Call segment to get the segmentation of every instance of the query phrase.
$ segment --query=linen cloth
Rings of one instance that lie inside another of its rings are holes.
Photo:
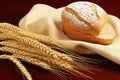
[[[120,22],[119,18],[118,18],[113,15],[108,14],[109,18],[108,23],[109,23],[115,28],[117,36],[113,43],[108,45],[104,45],[100,44],[87,42],[78,40],[73,40],[66,36],[64,33],[62,26],[61,18],[61,14],[63,10],[66,7],[57,8],[57,9],[52,7],[48,5],[42,4],[35,4],[27,14],[20,20],[19,25],[20,28],[31,32],[37,33],[38,35],[41,34],[48,36],[49,36],[54,39],[58,42],[63,46],[70,50],[73,50],[83,54],[98,54],[118,64],[120,64]]]

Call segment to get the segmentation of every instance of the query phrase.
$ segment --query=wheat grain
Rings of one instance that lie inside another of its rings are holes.
[[[66,80],[66,76],[62,74],[61,75],[61,71],[54,69],[48,64],[44,62],[43,61],[29,56],[21,54],[14,54],[11,56],[15,56],[14,57],[29,63],[40,67],[45,69],[54,74],[63,80]]]
[[[25,62],[26,60],[30,63],[32,63],[36,65],[37,65],[41,66],[39,64],[37,61],[34,61],[33,60],[34,57],[35,59],[36,60],[40,59],[48,62],[54,64],[58,66],[56,67],[60,67],[66,71],[76,76],[77,75],[89,78],[88,76],[81,72],[79,72],[79,71],[74,69],[71,65],[61,61],[55,61],[54,59],[48,58],[43,57],[43,58],[39,56],[25,52],[26,51],[22,51],[12,48],[6,47],[2,47],[1,46],[0,51],[3,51],[11,53],[14,55],[26,55],[21,58],[24,59]],[[28,58],[25,56],[28,56],[32,58]],[[46,68],[44,69],[49,69],[52,70],[50,68]],[[42,66],[43,68],[45,67],[43,66]],[[49,59],[49,60],[48,61],[48,59]],[[37,63],[38,63],[38,64],[37,64]]]
[[[46,63],[41,60],[25,55],[21,54],[16,53],[18,54],[13,54],[14,57],[26,62],[27,62],[34,65],[38,66],[47,70],[52,70],[52,68]]]
[[[10,32],[8,30],[4,29],[0,29],[0,30],[1,33],[6,32]]]
[[[65,62],[60,60],[56,60],[45,56],[41,56],[34,54],[24,51],[13,48],[7,47],[2,47],[1,46],[0,51],[8,52],[13,54],[17,54],[24,55],[36,58],[36,59],[40,59],[48,62],[52,64],[56,64],[55,65],[68,69],[66,68],[71,68],[71,65]]]
[[[38,49],[34,48],[24,45],[23,45],[16,41],[12,40],[6,40],[8,41],[4,41],[0,42],[0,45],[4,45],[5,46],[14,48],[18,49],[32,53],[34,54],[29,54],[30,57],[30,55],[39,54],[35,56],[39,57],[37,56],[42,56],[42,58],[39,59],[45,59],[47,58],[43,58],[43,56],[47,57],[46,56],[49,58],[47,55],[44,54],[46,53],[44,53]],[[87,61],[91,61],[90,59],[82,57],[83,56],[78,56],[77,54],[77,57],[72,58],[76,61],[78,62],[76,63],[75,61],[74,64],[72,65],[76,65],[76,68],[78,68],[82,69],[86,71],[90,71],[89,72],[91,71],[88,69],[91,69],[87,67],[89,66],[83,66],[87,64],[86,60]],[[61,66],[59,65],[65,63],[67,62],[60,63],[60,60],[57,61],[56,59],[55,61],[58,62],[59,62],[59,64],[53,63],[55,64],[59,66]],[[52,58],[46,60],[48,60],[50,61],[51,60],[52,63],[54,60],[54,58],[52,61],[51,59]],[[67,67],[66,65],[63,66],[61,65],[62,67],[66,66]],[[76,59],[77,60],[75,60],[75,59]],[[87,60],[87,59],[88,59],[89,60]]]
[[[19,49],[26,50],[26,48],[28,52],[36,53],[41,54],[46,56],[48,56],[43,53],[40,53],[42,52],[38,50],[33,48],[34,49],[28,48],[26,45],[25,48],[23,44],[22,47],[20,44],[14,43],[13,42],[15,41],[10,42],[12,41],[5,42],[4,40],[4,42],[0,42],[0,44],[6,45],[10,47],[18,48]],[[80,68],[81,69],[89,71],[88,70],[90,69],[86,67],[82,64],[78,63],[77,62],[77,65],[75,61],[73,65],[76,65],[76,68]],[[61,61],[59,60],[58,62],[60,63],[56,65],[66,68],[67,67],[69,66],[63,65],[65,66],[59,64],[63,64],[59,62]],[[29,56],[32,55],[31,53]],[[51,62],[53,62],[52,59]],[[24,53],[26,52],[21,52]],[[33,53],[33,55],[34,55],[34,54]],[[44,59],[44,58],[43,57],[43,59]],[[55,64],[55,63],[54,62],[54,64]],[[78,66],[78,64],[79,64],[79,65]]]
[[[7,41],[2,41],[1,40],[0,45],[8,47],[10,47],[18,49],[32,53],[34,53],[40,55],[47,55],[38,49],[25,45],[22,44],[14,40],[5,40]]]
[[[64,78],[65,76],[60,73],[59,72],[59,71],[54,69],[50,67],[51,66],[41,60],[36,58],[33,58],[33,56],[31,57],[27,55],[23,54],[22,53],[21,51],[10,48],[6,47],[3,48],[3,46],[1,52],[3,49],[4,52],[8,52],[14,54],[12,56],[15,58],[17,58],[25,62],[27,62],[34,65],[38,66],[45,69],[58,76],[59,77]],[[27,52],[26,51],[26,53],[27,53]]]
[[[66,62],[61,60],[56,60],[52,58],[44,56],[42,56],[28,52],[17,49],[8,47],[2,47],[1,46],[0,51],[8,52],[14,54],[26,55],[27,56],[34,57],[34,58],[46,61],[54,65],[56,65],[63,68],[68,69],[66,68],[71,68],[72,66]]]
[[[45,58],[45,57],[41,57],[41,58],[39,57],[39,59],[41,59],[48,62],[58,66],[57,67],[61,67],[64,70],[68,72],[71,73],[76,76],[77,75],[77,76],[82,76],[86,78],[91,78],[83,73],[84,73],[80,72],[74,69],[74,68],[72,68],[72,66],[69,64],[66,63],[64,61],[62,62],[62,61],[56,61],[57,60],[51,59],[51,58]],[[33,56],[32,55],[30,56],[29,54],[24,56],[22,54],[13,54],[14,56],[17,56],[17,58],[19,58],[22,57],[23,60],[26,61],[26,60],[29,61],[29,63],[32,63],[33,62],[34,65],[38,65],[39,66],[38,62],[39,63],[39,60],[37,59],[38,57],[37,58],[34,56],[35,57],[35,60],[33,60],[34,58],[32,58]],[[48,65],[47,68],[44,69],[46,69],[53,72],[51,68],[48,68]],[[27,56],[31,57],[31,58],[28,58]],[[37,61],[34,61],[37,60]],[[37,62],[35,63],[35,62]],[[23,57],[22,57],[23,56]],[[41,67],[41,66],[40,67]],[[44,68],[44,67],[43,68]]]
[[[51,57],[53,57],[55,59],[60,59],[71,62],[74,62],[72,58],[67,55],[53,50],[49,47],[41,43],[36,40],[30,38],[18,36],[18,35],[6,33],[2,33],[0,36],[0,40],[11,39],[13,39],[19,42],[23,43],[32,47],[37,48],[44,52]]]
[[[21,51],[10,48],[6,47],[2,47],[1,46],[0,51],[8,52],[14,54],[12,56],[19,59],[29,63],[40,67],[45,69],[58,76],[59,77],[64,78],[65,76],[60,73],[59,72],[59,71],[51,68],[50,65],[49,65],[41,60],[36,58],[31,57],[27,55],[23,54],[22,53]],[[26,51],[26,53],[27,53],[27,52]]]
[[[33,54],[33,55],[36,54],[38,55],[36,56],[41,56],[50,57],[47,55],[42,51],[38,49],[28,46],[21,44],[18,42],[14,40],[5,40],[7,41],[2,41],[1,40],[0,45],[11,48],[15,48],[15,50],[18,49],[24,51],[30,52],[31,54],[29,56]]]
[[[27,31],[23,30],[19,28],[17,28],[19,27],[5,22],[4,23],[0,23],[0,30],[1,32],[5,32],[10,31],[18,34],[23,36],[32,38],[44,43],[51,45],[53,45],[63,48],[61,45],[62,44],[60,44],[54,39],[44,35],[38,34],[40,35]]]
[[[42,61],[48,61],[47,62],[57,66],[58,67],[60,67],[66,71],[75,75],[78,74],[79,76],[81,75],[85,77],[89,78],[88,76],[82,73],[77,70],[76,69],[76,67],[79,67],[82,69],[84,67],[81,67],[77,64],[75,60],[73,59],[76,57],[70,53],[70,55],[72,55],[72,58],[68,55],[61,52],[56,51],[45,45],[46,44],[50,45],[54,45],[55,46],[60,47],[60,49],[65,49],[62,46],[53,39],[47,36],[42,35],[38,35],[27,31],[25,31],[21,29],[16,26],[6,23],[0,23],[0,40],[6,40],[8,41],[4,41],[0,42],[0,45],[6,46],[8,47],[1,47],[0,50],[1,51],[9,52],[13,54],[14,57],[17,56],[16,58],[18,57],[25,61],[29,63],[33,63],[32,64],[41,66],[46,69],[50,70],[54,72],[56,72],[56,71],[51,69],[49,65],[48,66],[42,65],[42,62],[41,63],[41,64],[37,64],[37,60],[39,59]],[[40,54],[39,56],[35,54],[29,54],[31,53],[35,53]],[[36,62],[34,62],[33,58],[34,60],[35,58]],[[46,43],[44,44],[42,43]],[[44,54],[44,58],[43,56]],[[45,62],[44,64],[46,64]],[[81,66],[83,66],[82,64]],[[77,66],[75,67],[73,66]],[[23,50],[25,51],[22,51]],[[49,69],[48,67],[49,66]]]
[[[0,59],[8,59],[14,63],[20,70],[24,76],[25,76],[27,80],[32,80],[32,78],[30,74],[27,70],[22,64],[22,63],[12,56],[5,54],[1,55],[0,54]]]

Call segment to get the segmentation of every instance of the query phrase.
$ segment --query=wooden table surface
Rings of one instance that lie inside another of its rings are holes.
[[[15,25],[18,25],[19,20],[31,9],[34,4],[38,3],[42,3],[47,4],[56,8],[58,8],[66,5],[74,1],[78,1],[76,0],[62,0],[64,1],[58,0],[1,0],[0,3],[0,22],[8,22]],[[95,74],[89,74],[96,80],[120,80],[120,65],[118,65],[110,61],[105,62],[98,64],[100,65],[95,65],[101,70],[97,71],[94,71]],[[0,60],[0,80],[24,80],[23,76],[21,75],[19,71],[12,62],[11,62],[7,60]],[[33,80],[60,80],[60,78],[41,68],[24,62],[23,63],[26,67],[32,76],[33,78]],[[88,0],[96,3],[105,9],[108,13],[116,16],[120,18],[120,5],[119,7],[120,1],[116,0]],[[71,76],[68,76],[71,78],[68,80],[85,80],[82,78],[75,78]],[[3,54],[1,51],[0,54]]]

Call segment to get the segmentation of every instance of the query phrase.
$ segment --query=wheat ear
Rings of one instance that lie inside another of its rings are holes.
[[[47,61],[49,63],[53,64],[53,65],[57,65],[57,67],[59,67],[62,68],[64,70],[76,76],[77,75],[78,76],[79,75],[79,76],[83,76],[83,77],[91,78],[89,77],[83,73],[75,69],[74,69],[74,66],[71,65],[65,62],[60,60],[59,61],[57,61],[51,58],[48,58],[43,56],[42,57],[34,54],[29,53],[24,51],[21,51],[13,48],[9,48],[9,47],[2,47],[0,48],[0,51],[9,52],[9,53],[12,53],[13,55],[16,55],[17,54],[17,55],[26,55],[24,57],[22,57],[24,59],[25,58],[25,60],[28,60],[26,59],[27,57],[26,56],[28,56],[31,57],[31,59],[28,59],[30,64],[30,61],[32,62],[31,60],[32,60],[32,57],[36,59],[40,59],[44,61]],[[34,62],[34,61],[33,62]],[[46,68],[45,69],[46,69]]]
[[[32,80],[32,78],[28,71],[25,70],[26,68],[20,63],[18,59],[22,60],[22,61],[30,63],[30,64],[36,65],[36,66],[39,66],[39,67],[43,68],[51,72],[52,73],[54,74],[60,78],[66,80],[65,76],[58,72],[58,70],[53,69],[46,63],[38,59],[36,59],[25,55],[21,55],[21,54],[13,54],[11,57],[10,55],[4,54],[3,55],[0,55],[0,59],[8,59],[11,60],[12,62],[14,62],[21,71],[23,75],[25,75],[25,76],[27,80]],[[17,59],[17,58],[19,58]],[[24,68],[25,68],[25,69]]]
[[[41,60],[34,58],[23,54],[19,54],[18,53],[11,55],[14,56],[14,57],[19,59],[25,62],[27,62],[34,65],[38,66],[47,70],[52,70],[52,68],[46,63]]]
[[[19,52],[19,55],[21,52],[21,56],[23,54],[25,54],[29,56],[38,58],[46,61],[50,63],[56,64],[57,66],[66,67],[68,66],[66,65],[70,66],[67,62],[60,60],[56,60],[52,58],[48,57],[46,55],[45,56],[43,52],[41,56],[41,51],[38,50],[40,49],[37,49],[27,46],[21,44],[16,41],[12,40],[7,40],[5,41],[0,42],[0,46],[1,45],[6,47],[3,47],[3,50],[7,50],[11,52],[12,53]],[[13,51],[15,52],[12,52]]]
[[[65,62],[60,60],[58,61],[51,58],[42,56],[43,57],[39,56],[36,55],[36,57],[34,54],[24,53],[26,54],[18,53],[20,54],[16,53],[18,54],[12,54],[17,56],[22,55],[20,56],[25,55],[23,58],[27,57],[28,56],[32,58],[33,57],[36,59],[40,59],[44,61],[48,61],[46,62],[50,63],[54,65],[58,65],[56,66],[59,67],[68,72],[76,76],[83,76],[81,77],[92,79],[92,78],[79,71],[76,70],[72,67],[73,66]],[[51,69],[48,70],[53,71],[54,74],[56,72]],[[57,74],[61,74],[59,73],[57,72]],[[18,51],[17,50],[17,52],[18,52]],[[27,59],[26,58],[26,60],[27,60]],[[29,58],[29,60],[30,60],[30,59]],[[62,74],[62,76],[63,76],[63,75]]]
[[[0,44],[1,46],[5,46],[6,47],[18,49],[24,51],[27,51],[28,54],[28,52],[32,54],[29,54],[29,56],[33,54],[33,55],[37,54],[37,56],[42,56],[49,57],[49,56],[45,54],[47,53],[44,53],[40,50],[26,45],[21,44],[18,42],[14,40],[4,40],[6,41],[1,41]],[[15,51],[15,50],[14,49],[14,51]],[[17,52],[17,51],[16,50],[16,52]],[[21,53],[22,53],[22,52],[21,51]],[[24,52],[24,53],[25,53],[26,52]]]
[[[5,32],[10,31],[18,34],[19,35],[26,36],[24,37],[29,37],[44,43],[51,45],[55,45],[55,46],[63,48],[61,45],[62,44],[60,44],[54,39],[50,37],[43,35],[39,34],[39,35],[25,30],[21,29],[17,26],[4,22],[5,23],[0,23],[0,27],[1,31],[0,29],[1,32]]]
[[[30,74],[27,70],[18,59],[17,59],[12,56],[5,54],[1,55],[0,54],[0,59],[8,59],[14,63],[20,70],[24,76],[25,76],[27,80],[32,80],[32,78]]]
[[[56,60],[48,57],[42,56],[41,56],[34,54],[24,51],[18,49],[7,47],[2,47],[1,46],[0,51],[7,52],[14,54],[24,55],[32,57],[38,59],[45,61],[47,61],[47,62],[52,64],[55,65],[59,66],[66,69],[68,68],[72,68],[73,67],[69,64],[65,62],[60,60]]]
[[[26,55],[27,56],[33,57],[37,59],[44,60],[42,61],[47,61],[49,63],[59,66],[63,68],[67,68],[65,69],[72,67],[71,65],[66,62],[65,62],[61,60],[56,60],[52,58],[44,56],[40,56],[36,54],[24,51],[17,49],[9,47],[3,46],[5,47],[1,47],[0,50],[0,51],[7,52],[14,54]]]
[[[60,79],[65,80],[66,80],[66,76],[62,74],[61,75],[61,71],[54,69],[47,63],[43,61],[29,56],[21,54],[14,54],[11,56],[15,56],[13,57],[17,58],[21,60],[29,63],[40,67],[45,69],[59,77]],[[63,72],[62,71],[62,73],[63,73]]]
[[[44,56],[40,56],[33,53],[28,52],[17,49],[8,47],[4,46],[6,47],[2,47],[1,46],[0,51],[7,52],[14,54],[24,55],[32,57],[38,59],[45,61],[47,61],[47,62],[62,68],[64,69],[68,69],[73,68],[71,67],[73,66],[68,63],[64,61],[60,60],[56,60],[52,58]]]
[[[13,34],[5,33],[1,33],[0,36],[0,40],[2,40],[13,39],[17,41],[25,44],[35,48],[39,49],[44,52],[51,57],[55,59],[61,59],[65,61],[72,62],[74,62],[72,58],[67,55],[63,53],[58,52],[45,45],[41,43],[36,40],[29,38],[20,36]]]
[[[0,44],[5,45],[5,46],[13,47],[14,48],[25,50],[27,49],[28,52],[32,52],[32,53],[35,53],[38,52],[38,54],[41,54],[41,51],[38,50],[33,48],[33,49],[26,46],[17,43],[16,41],[13,41],[14,40],[2,41],[2,42],[0,42]],[[74,64],[71,64],[77,68],[83,69],[83,70],[88,71],[90,72],[89,68],[87,67],[84,64],[81,64],[81,63],[76,63],[76,61],[74,62]],[[59,63],[56,63],[55,62],[51,60],[52,63],[54,62],[54,64],[55,64],[63,68],[66,68],[66,69],[70,67],[68,67],[69,65],[67,62],[68,66],[65,65],[59,65],[63,63],[60,63],[60,60],[58,61]],[[31,53],[29,56],[32,55]],[[25,52],[22,52],[22,53],[25,53]],[[42,58],[43,59],[46,60],[44,58]],[[14,44],[13,42],[15,42]],[[17,50],[16,52],[18,52]],[[42,53],[44,55],[44,53]],[[66,62],[63,62],[66,63]],[[33,54],[34,55],[34,54]],[[38,57],[38,56],[37,56]],[[41,59],[41,58],[40,59]],[[57,62],[57,61],[56,61]],[[66,67],[67,67],[67,68]]]
[[[44,62],[42,62],[44,61],[36,58],[34,58],[34,56],[31,57],[27,55],[29,53],[26,52],[15,49],[7,47],[2,47],[1,46],[0,51],[11,53],[14,55],[11,55],[15,57],[13,58],[17,58],[21,60],[29,63],[40,67],[45,69],[58,76],[59,77],[63,78],[64,80],[65,78],[65,76],[64,75],[60,73],[61,72],[52,68],[51,67],[51,66]],[[23,54],[21,53],[23,52]]]
[[[2,46],[10,47],[18,49],[32,53],[37,54],[43,56],[44,55],[45,56],[47,55],[40,50],[26,45],[24,45],[14,40],[4,40],[6,41],[1,41],[0,44]]]
[[[1,45],[9,47],[11,47],[25,51],[32,53],[33,53],[37,54],[41,56],[45,56],[47,55],[38,49],[34,48],[33,48],[29,46],[21,44],[18,42],[14,40],[8,40],[4,41],[1,41],[0,44]],[[74,55],[70,55],[74,60],[75,61],[77,62],[78,66],[75,67],[77,67],[82,64],[86,65],[86,68],[84,66],[80,66],[85,68],[85,70],[90,71],[88,70],[89,68],[87,66],[90,66],[86,63],[94,63],[95,65],[96,61],[99,61],[97,60],[96,60],[89,58],[78,55],[74,53]],[[65,51],[64,53],[66,53]],[[73,54],[73,53],[72,52],[72,54]],[[81,63],[81,64],[80,65],[80,63]],[[82,69],[83,69],[83,68],[82,67]]]

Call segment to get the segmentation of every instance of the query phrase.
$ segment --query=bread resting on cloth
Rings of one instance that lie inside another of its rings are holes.
[[[98,5],[94,3],[90,2],[82,1],[77,1],[79,2],[74,2],[66,6],[62,13],[61,18],[62,16],[62,19],[63,29],[66,35],[72,39],[81,40],[85,41],[98,43],[103,44],[108,44],[112,43],[116,36],[115,34],[116,34],[115,30],[114,30],[113,26],[110,26],[112,25],[108,23],[108,15],[106,11],[104,10]]]
[[[83,41],[71,39],[68,37],[66,35],[63,31],[63,28],[61,20],[61,14],[65,7],[59,8],[58,9],[52,8],[49,6],[44,4],[37,4],[29,11],[31,12],[27,12],[29,13],[21,19],[19,23],[19,27],[26,30],[39,34],[41,34],[49,36],[53,38],[57,41],[63,46],[69,49],[74,50],[85,54],[92,53],[90,54],[95,54],[95,53],[107,58],[108,59],[119,64],[120,64],[120,41],[119,43],[120,39],[120,20],[116,17],[112,15],[108,15],[108,25],[112,26],[114,29],[117,35],[115,39],[112,43],[107,45],[99,44]],[[36,19],[36,17],[33,16],[35,16],[38,15]],[[44,5],[44,7],[42,6]],[[50,12],[49,10],[50,8]],[[44,13],[44,17],[43,15]]]

